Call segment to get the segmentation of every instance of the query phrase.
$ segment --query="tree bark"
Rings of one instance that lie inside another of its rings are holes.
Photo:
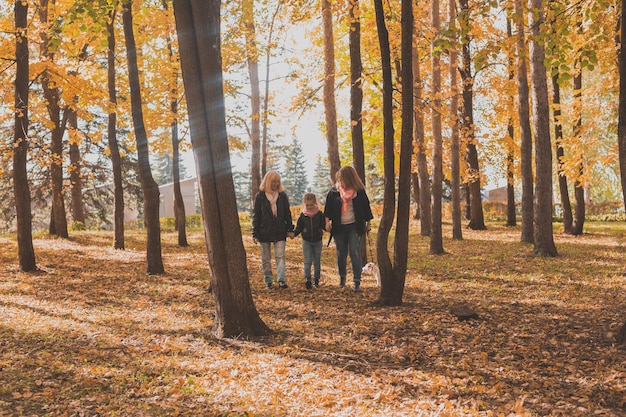
[[[578,166],[578,176],[575,181],[574,186],[574,193],[576,204],[575,209],[575,213],[571,229],[571,233],[576,236],[583,234],[583,228],[585,220],[585,215],[586,209],[584,185],[582,179],[584,175],[584,159],[582,129],[582,80],[581,55],[581,49],[579,53],[575,66],[575,75],[573,80],[574,86],[574,109],[576,113],[573,135],[579,150],[577,166]],[[578,32],[582,35],[580,19],[577,22]]]
[[[84,225],[86,224],[82,189],[82,176],[81,172],[82,166],[79,144],[75,141],[70,141],[69,148],[70,164],[69,169],[69,173],[71,188],[71,198],[72,218],[74,222],[78,222]],[[68,117],[69,132],[77,132],[78,128],[77,111],[74,109],[70,109]]]
[[[618,116],[618,132],[617,132],[620,173],[624,206],[626,209],[626,48],[624,40],[626,40],[626,11],[626,0],[621,0],[622,10],[620,21],[621,32],[620,37],[621,41],[619,51],[619,93]]]
[[[538,38],[541,28],[544,23],[543,0],[529,0],[529,9],[533,11],[530,16],[529,22],[531,29],[530,54],[534,124],[535,150],[535,165],[536,179],[534,217],[534,253],[545,257],[558,255],[553,239],[552,208],[552,157],[550,133],[548,96],[547,75],[545,64],[545,48]]]
[[[159,211],[160,197],[158,186],[152,175],[149,160],[148,140],[143,117],[141,91],[137,58],[137,51],[133,32],[132,3],[127,3],[124,8],[123,15],[123,24],[127,54],[132,116],[138,157],[138,168],[143,195],[144,208],[144,220],[147,233],[147,274],[160,274],[164,273],[161,250]]]
[[[474,230],[486,230],[482,205],[481,184],[481,174],[477,149],[477,140],[474,127],[473,108],[473,91],[474,77],[471,70],[472,66],[470,47],[470,36],[468,32],[463,38],[462,49],[462,60],[461,75],[463,88],[462,93],[463,100],[462,107],[462,133],[467,150],[467,154],[468,184],[470,196],[470,220],[468,227]],[[465,24],[470,25],[469,16],[470,12],[469,7],[469,0],[460,0],[460,4],[462,12],[466,20]]]
[[[332,13],[330,0],[322,0],[322,14],[324,46],[324,80],[323,89],[326,129],[326,135],[330,168],[331,182],[334,184],[336,180],[335,175],[341,166],[338,145],[337,116],[336,112],[335,91],[335,65],[334,38],[332,22]]]
[[[246,42],[245,44],[246,58],[250,83],[251,93],[250,99],[251,105],[250,135],[251,153],[250,169],[251,175],[251,191],[250,200],[253,204],[254,196],[258,193],[261,180],[260,162],[261,154],[261,133],[260,129],[261,117],[261,101],[259,76],[258,53],[256,38],[256,30],[254,18],[254,0],[242,0],[242,7],[243,30]]]
[[[508,137],[506,162],[507,176],[507,219],[506,226],[509,227],[516,226],[516,207],[514,187],[515,169],[514,124],[512,115],[508,121]],[[513,57],[509,57],[509,79],[512,83],[515,78],[515,66]],[[507,35],[508,39],[513,40],[512,27],[511,19],[507,16]],[[514,107],[514,97],[511,97],[510,102],[510,112],[512,112]]]
[[[517,47],[518,61],[517,65],[518,93],[519,104],[518,108],[520,127],[521,145],[520,156],[521,172],[522,192],[521,213],[522,211],[521,238],[521,242],[526,243],[534,243],[534,227],[533,223],[534,219],[534,191],[532,161],[533,144],[530,117],[530,110],[529,103],[530,99],[526,58],[527,58],[525,35],[524,12],[522,0],[515,0],[514,5],[515,9],[517,32]]]
[[[52,123],[50,152],[51,156],[50,172],[51,182],[52,203],[51,212],[54,225],[49,228],[51,233],[63,238],[69,238],[64,198],[63,175],[63,140],[67,119],[67,111],[64,111],[65,117],[61,120],[61,99],[59,89],[51,78],[50,70],[46,68],[41,75],[41,82],[47,109]],[[54,62],[54,54],[49,48],[48,30],[43,30],[41,34],[41,41],[40,52],[49,66]],[[48,0],[40,0],[38,12],[41,23],[45,26],[49,25],[48,18]]]
[[[434,40],[431,46],[432,64],[432,112],[433,152],[432,159],[433,163],[432,174],[432,211],[430,243],[430,254],[444,254],[442,230],[442,193],[443,171],[442,150],[443,146],[441,116],[442,105],[441,98],[441,61],[438,50],[437,52]],[[438,0],[431,0],[431,27],[435,36],[439,36],[441,23],[440,24],[439,5]]]
[[[460,183],[460,145],[458,123],[458,96],[457,75],[459,70],[457,61],[458,59],[456,47],[452,46],[449,52],[450,58],[449,69],[449,73],[451,89],[450,110],[451,171],[451,202],[453,230],[453,239],[458,240],[462,240],[462,217],[461,206]],[[450,0],[449,5],[449,22],[451,22],[451,38],[456,39],[456,21],[457,17],[456,8],[456,2]]]
[[[198,174],[201,203],[208,258],[211,271],[211,285],[215,299],[215,332],[218,337],[232,337],[264,335],[271,331],[261,319],[254,305],[249,283],[245,249],[243,245],[238,215],[226,132],[220,39],[220,0],[173,0],[178,37],[183,78],[188,104],[192,145]]]
[[[116,15],[117,3],[116,1],[109,13],[109,18],[107,22],[107,83],[109,99],[111,108],[108,114],[107,138],[112,166],[114,201],[114,248],[122,250],[125,249],[124,234],[124,197],[121,162],[121,157],[116,132],[116,114],[117,110],[116,83],[116,74],[115,51],[116,46],[115,33],[115,21]]]
[[[563,159],[565,155],[563,144],[563,133],[561,117],[560,87],[558,83],[559,74],[552,75],[553,107],[553,114],[555,138],[557,162],[556,163],[561,205],[563,216],[563,225],[565,233],[571,233],[573,220],[567,180],[567,176],[563,168]]]
[[[422,97],[423,86],[420,71],[418,48],[414,48],[412,57],[413,67],[413,86],[415,115],[414,120],[414,134],[416,158],[417,172],[418,180],[415,185],[419,193],[419,204],[420,236],[430,236],[431,232],[431,194],[430,179],[426,149],[424,129],[424,105]],[[414,29],[414,41],[417,45],[417,34]]]
[[[384,175],[383,208],[378,230],[376,246],[377,250],[377,261],[381,277],[381,301],[386,301],[383,297],[383,292],[387,292],[386,287],[393,286],[394,276],[393,267],[388,248],[389,236],[394,219],[395,199],[394,134],[391,59],[389,40],[389,35],[386,25],[382,0],[374,0],[377,30],[381,57],[383,84],[383,157],[384,165],[383,169]]]
[[[13,182],[17,221],[17,234],[19,271],[30,272],[37,270],[35,255],[32,239],[31,200],[27,171],[27,160],[29,144],[28,134],[29,122],[28,114],[29,76],[29,52],[28,27],[28,2],[15,1],[14,6],[16,46],[15,52],[16,64],[14,122],[13,167]]]

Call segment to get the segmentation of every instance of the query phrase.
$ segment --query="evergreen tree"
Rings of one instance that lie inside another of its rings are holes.
[[[153,156],[154,161],[151,164],[155,181],[159,184],[159,186],[172,183],[173,181],[173,162],[171,153],[169,152],[162,155],[157,154]],[[179,164],[180,176],[181,180],[187,177],[185,166],[181,159]]]
[[[325,199],[327,194],[333,185],[330,179],[330,168],[327,159],[322,157],[321,155],[317,155],[315,168],[315,172],[312,186],[311,191],[317,195],[320,204],[325,204]]]
[[[252,183],[252,180],[249,174],[249,171],[245,172],[239,171],[233,171],[233,180],[234,184],[238,210],[240,212],[252,212],[252,200],[250,199]]]
[[[282,176],[284,186],[289,197],[290,204],[295,205],[301,204],[304,193],[307,191],[308,182],[305,164],[304,153],[300,142],[294,137],[289,147],[289,151],[285,153],[285,168]]]

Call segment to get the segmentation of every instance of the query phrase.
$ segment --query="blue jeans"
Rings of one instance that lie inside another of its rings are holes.
[[[349,224],[347,225],[343,225],[333,230],[333,231],[337,254],[337,262],[338,270],[341,280],[344,281],[347,273],[347,256],[350,255],[351,263],[353,274],[353,280],[356,284],[361,282],[362,262],[360,256],[360,246],[362,237],[356,233],[356,224]]]
[[[283,240],[272,243],[274,244],[274,254],[278,278],[278,282],[285,282],[286,278],[285,247],[287,241]],[[263,275],[266,284],[271,284],[273,281],[273,276],[271,264],[271,248],[272,242],[260,242]]]
[[[310,242],[302,238],[302,246],[304,261],[304,275],[306,280],[309,281],[311,280],[311,267],[313,264],[314,272],[314,276],[315,280],[319,281],[321,273],[321,260],[322,244],[322,240],[315,242]]]

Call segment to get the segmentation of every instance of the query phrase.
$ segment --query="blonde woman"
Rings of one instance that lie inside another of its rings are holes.
[[[283,186],[280,174],[273,170],[266,173],[260,185],[260,190],[255,197],[252,219],[252,234],[254,242],[260,244],[264,280],[267,288],[272,288],[273,282],[273,276],[271,262],[271,247],[273,243],[277,274],[278,288],[287,288],[286,278],[285,247],[287,237],[293,238],[293,223],[288,198]]]
[[[346,283],[347,265],[347,256],[350,255],[353,275],[354,291],[356,292],[360,290],[362,263],[360,255],[360,247],[362,238],[369,229],[369,223],[373,216],[369,200],[363,183],[355,169],[350,166],[344,166],[336,173],[336,184],[327,195],[325,208],[326,230],[332,233],[330,238],[334,238],[337,252],[337,265],[340,278],[339,287],[343,288]]]

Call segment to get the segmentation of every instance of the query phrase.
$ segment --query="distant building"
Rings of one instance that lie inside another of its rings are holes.
[[[506,187],[502,187],[490,190],[487,191],[487,200],[490,201],[507,201],[507,187],[505,186]]]
[[[197,214],[196,208],[197,192],[196,178],[188,178],[180,181],[181,191],[185,209],[185,215]],[[159,217],[174,217],[174,183],[169,183],[159,187],[160,195]]]

